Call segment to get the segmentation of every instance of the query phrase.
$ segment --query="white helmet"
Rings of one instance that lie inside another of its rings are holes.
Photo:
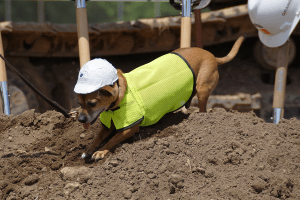
[[[93,92],[106,85],[113,85],[116,80],[117,82],[118,78],[117,71],[113,66],[113,65],[106,60],[104,59],[98,58],[89,61],[83,65],[79,72],[78,79],[76,84],[74,88],[74,92],[78,94],[87,94]]]
[[[300,18],[300,0],[248,0],[248,9],[250,18],[252,22],[256,27],[259,31],[259,37],[262,43],[269,47],[277,47],[283,45],[287,40],[293,31],[297,24]]]

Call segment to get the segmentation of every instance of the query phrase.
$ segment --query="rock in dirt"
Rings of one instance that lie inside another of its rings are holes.
[[[251,186],[255,191],[255,192],[259,193],[263,191],[266,187],[266,182],[265,182],[262,180],[258,180],[254,182]]]
[[[52,149],[49,147],[45,147],[45,152],[47,152],[52,153]]]
[[[64,194],[67,196],[68,195],[79,188],[81,185],[77,182],[73,182],[75,183],[68,183],[64,188]]]
[[[234,140],[235,141],[232,141],[231,145],[233,150],[234,149],[235,149],[243,147],[243,145],[239,142]]]
[[[124,198],[126,199],[130,199],[132,196],[132,194],[130,190],[128,190],[124,192]]]
[[[86,168],[88,167],[80,166],[82,167],[65,167],[60,171],[63,179],[66,180],[76,180],[82,182],[87,182],[90,177],[92,173],[90,168]]]
[[[61,161],[56,161],[51,165],[51,169],[54,170],[58,170],[62,165]]]
[[[212,178],[214,175],[214,173],[212,169],[207,169],[205,172],[204,176],[207,178]]]
[[[194,172],[200,172],[202,174],[206,173],[204,172],[207,170],[201,167],[196,167],[198,168],[195,168],[191,171]]]
[[[119,165],[119,164],[118,160],[113,160],[109,162],[111,163],[110,164],[115,167]]]
[[[32,185],[38,182],[39,178],[40,177],[36,174],[32,174],[34,175],[31,175],[24,179],[25,185]]]
[[[61,171],[61,172],[63,176],[63,177],[67,178],[71,177],[71,178],[76,176],[77,175],[81,174],[88,173],[88,170],[89,168],[82,166],[80,167],[64,167]]]
[[[170,182],[176,186],[179,184],[177,183],[184,182],[184,179],[178,174],[171,174],[169,177],[169,182]]]

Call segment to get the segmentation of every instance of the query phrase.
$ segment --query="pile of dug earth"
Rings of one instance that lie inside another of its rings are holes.
[[[92,141],[100,126],[99,121],[86,130],[75,119],[67,118],[55,111],[48,111],[42,114],[29,110],[18,116],[0,116],[0,198],[9,200],[20,199],[116,199],[152,200],[194,199],[212,200],[225,199],[231,200],[240,199],[257,200],[300,199],[300,123],[298,119],[283,120],[277,125],[265,122],[253,113],[242,113],[220,109],[215,109],[205,113],[194,112],[190,114],[179,112],[166,115],[158,124],[144,128],[132,138],[119,145],[103,160],[96,162],[80,159],[81,155]]]

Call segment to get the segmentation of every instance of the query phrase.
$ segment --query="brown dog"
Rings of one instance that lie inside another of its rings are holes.
[[[198,98],[200,112],[206,112],[206,107],[209,96],[216,86],[219,80],[218,65],[226,63],[233,59],[236,55],[245,37],[241,36],[236,41],[228,55],[222,58],[217,58],[209,52],[200,48],[184,48],[175,50],[174,53],[181,57],[190,67],[194,74],[195,84],[190,100],[196,93]],[[97,120],[99,115],[105,111],[113,113],[117,109],[123,106],[121,102],[125,97],[128,85],[131,84],[125,77],[121,70],[117,70],[116,73],[117,78],[116,81],[110,83],[89,93],[82,94],[78,94],[78,100],[77,100],[81,107],[78,117],[78,121],[84,124],[84,128],[88,128],[90,124]],[[96,151],[96,150],[100,143],[112,133],[119,125],[114,122],[112,117],[106,124],[110,124],[110,129],[102,123],[102,127],[91,146],[87,150],[87,152],[82,154],[82,158],[92,155],[92,159],[98,160],[103,158],[113,147],[132,136],[139,131],[139,127],[142,122],[143,118],[137,121],[125,129],[121,129],[117,128],[118,131],[100,150]],[[133,111],[128,117],[134,115],[136,111]],[[181,91],[173,96],[180,96]],[[81,76],[86,72],[84,72],[79,75]]]

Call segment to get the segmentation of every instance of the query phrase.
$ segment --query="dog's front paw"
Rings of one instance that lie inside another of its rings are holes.
[[[85,153],[84,153],[81,155],[81,159],[84,159],[89,156]]]
[[[89,153],[82,153],[81,158],[82,159],[86,159],[91,158],[91,155],[93,154]]]
[[[105,156],[109,151],[110,150],[105,150],[101,151],[97,151],[92,155],[92,159],[96,160],[96,161],[104,158]]]

